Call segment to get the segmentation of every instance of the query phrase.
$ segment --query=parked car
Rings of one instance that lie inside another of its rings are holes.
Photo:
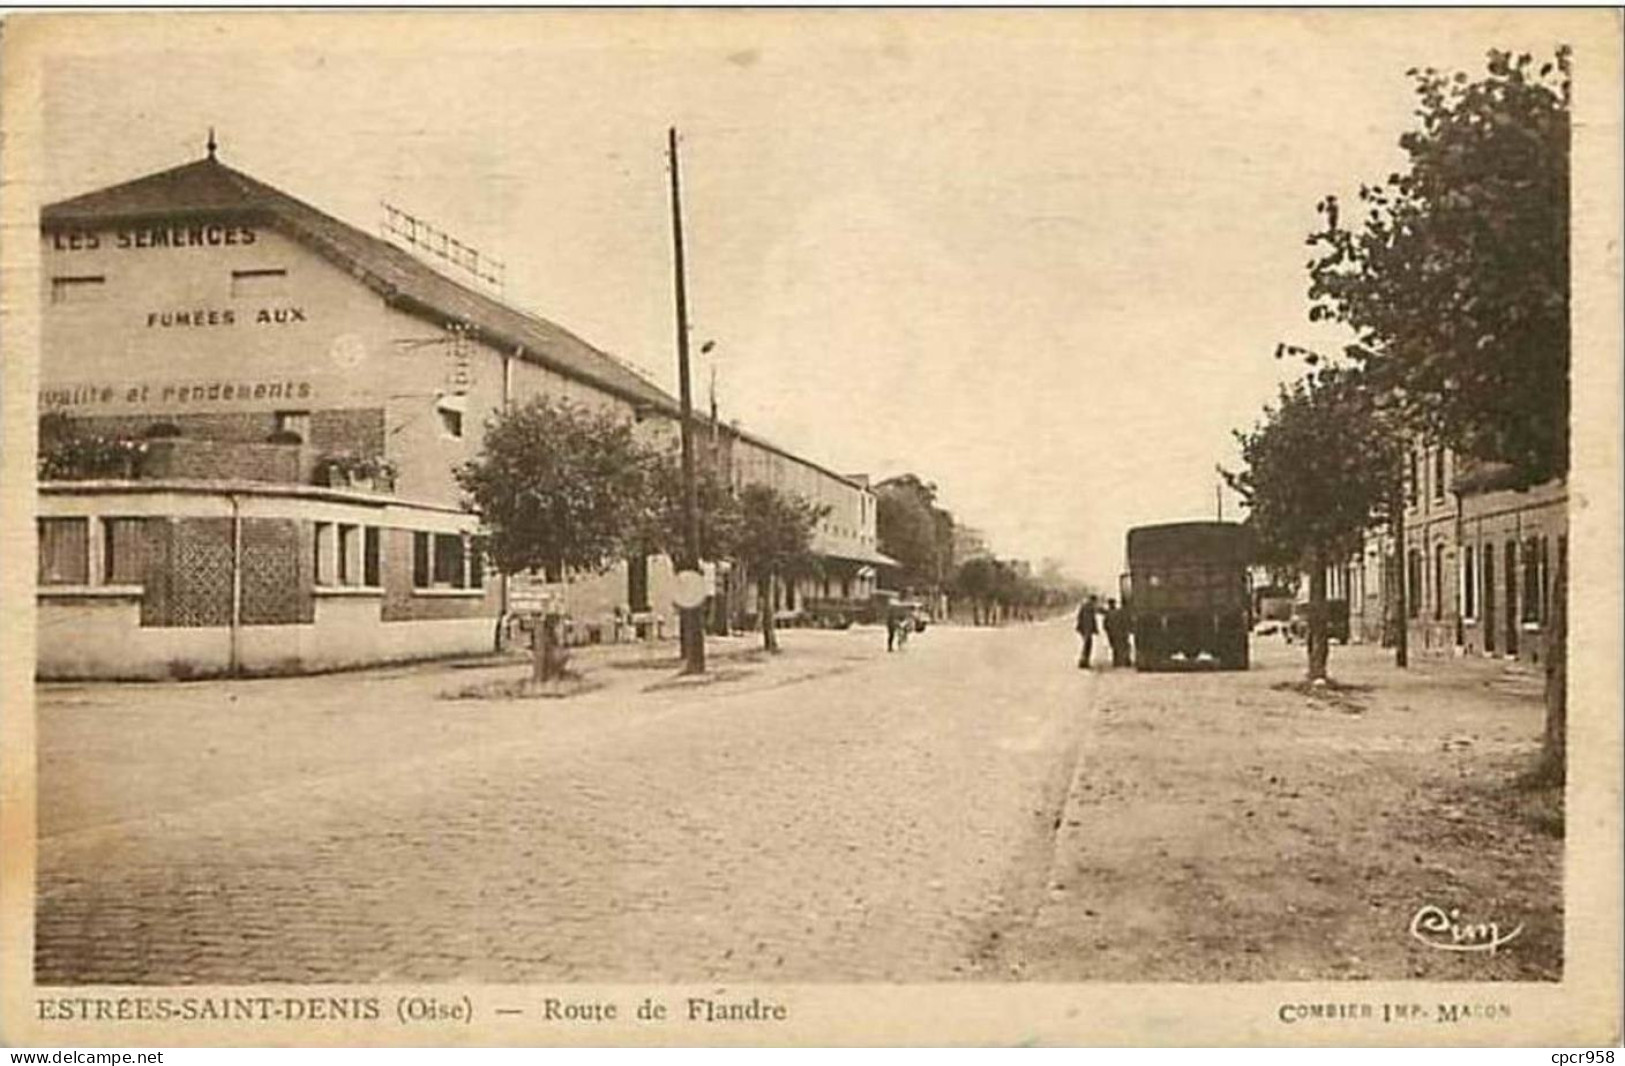
[[[905,612],[912,623],[915,632],[924,632],[927,628],[932,619],[929,610],[922,602],[910,600],[900,600],[895,603],[894,608]]]

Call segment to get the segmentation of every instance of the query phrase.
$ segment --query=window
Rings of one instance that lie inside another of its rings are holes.
[[[88,302],[99,298],[105,290],[105,275],[84,276],[63,276],[53,277],[51,281],[51,301],[52,305]]]
[[[1551,585],[1549,565],[1549,538],[1543,535],[1539,541],[1540,596],[1541,608],[1541,616],[1543,621],[1551,618]]]
[[[365,526],[363,537],[363,585],[376,588],[381,586],[381,530],[375,526]]]
[[[423,532],[413,532],[413,588],[430,588],[431,577],[430,534]]]
[[[276,411],[274,415],[275,434],[280,435],[287,434],[297,436],[301,443],[310,441],[310,411]]]
[[[483,587],[484,567],[483,562],[484,538],[457,534],[413,532],[413,586],[417,589],[479,589]]]
[[[313,578],[315,586],[333,585],[335,576],[334,566],[333,525],[327,522],[315,522],[313,526]]]
[[[1444,565],[1444,546],[1442,542],[1435,543],[1433,569],[1433,616],[1436,621],[1443,619],[1444,592],[1443,587]]]
[[[1462,614],[1465,619],[1475,619],[1477,615],[1477,575],[1475,567],[1475,548],[1469,545],[1463,548],[1463,560],[1461,584],[1462,596]]]
[[[1526,540],[1523,551],[1523,600],[1522,621],[1529,623],[1539,623],[1541,619],[1542,596],[1541,591],[1542,582],[1538,541],[1532,537]]]
[[[337,536],[338,562],[336,573],[339,584],[350,586],[361,585],[361,549],[362,531],[360,526],[344,524],[337,527]]]
[[[231,295],[235,297],[283,295],[287,288],[286,282],[287,272],[285,268],[264,268],[258,269],[232,270]]]
[[[88,520],[84,518],[44,518],[38,520],[39,553],[38,566],[38,584],[43,585],[85,585],[89,583],[89,553]]]
[[[1445,493],[1446,471],[1446,452],[1442,446],[1435,449],[1434,456],[1433,482],[1432,487],[1434,500],[1443,500]]]
[[[463,417],[461,412],[445,407],[438,407],[437,409],[443,434],[448,437],[458,439],[463,436]]]
[[[1408,505],[1413,508],[1418,505],[1419,497],[1419,478],[1420,474],[1417,453],[1413,450],[1408,452],[1407,491]]]
[[[465,551],[462,535],[435,534],[433,538],[433,569],[432,580],[434,585],[462,588],[465,582],[464,555]]]
[[[633,612],[645,612],[650,610],[648,561],[647,556],[640,554],[629,558],[627,574],[628,582],[628,608]]]
[[[141,585],[145,577],[145,542],[146,520],[142,518],[105,518],[103,522],[103,556],[102,583],[108,585]]]
[[[1484,630],[1484,652],[1494,652],[1496,648],[1496,578],[1495,549],[1493,544],[1484,544],[1482,550],[1482,588],[1483,616],[1485,620]]]
[[[1407,602],[1409,618],[1420,618],[1420,600],[1423,582],[1423,555],[1418,549],[1410,549],[1407,558]]]

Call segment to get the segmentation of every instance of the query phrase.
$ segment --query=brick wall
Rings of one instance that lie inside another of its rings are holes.
[[[169,479],[244,480],[289,483],[300,483],[303,464],[300,445],[181,438],[150,441],[140,469],[142,478]]]
[[[354,408],[312,411],[310,422],[310,446],[319,452],[334,452],[366,457],[380,456],[385,453],[384,412],[382,408]]]
[[[142,440],[153,426],[172,425],[179,429],[182,437],[194,441],[264,443],[277,428],[275,413],[270,411],[246,412],[73,416],[70,424],[82,433]],[[385,452],[384,410],[380,407],[311,410],[308,446],[317,451],[343,452],[360,456],[378,456]]]

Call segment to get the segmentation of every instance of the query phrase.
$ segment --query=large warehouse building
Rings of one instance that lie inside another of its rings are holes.
[[[478,516],[462,510],[451,470],[478,452],[486,418],[540,394],[612,411],[656,428],[676,420],[677,402],[630,368],[567,331],[444,274],[401,247],[351,226],[219,162],[212,148],[206,159],[50,205],[41,214],[45,298],[41,371],[42,452],[50,462],[39,491],[39,672],[44,677],[161,677],[312,670],[490,650],[509,594],[508,581],[484,571]],[[867,595],[885,558],[875,550],[875,500],[863,479],[843,476],[721,424],[712,439],[736,480],[764,480],[830,507],[814,541],[827,566],[780,595],[780,609],[793,615],[809,597]],[[577,639],[611,640],[658,632],[670,625],[670,565],[657,559],[626,561],[607,574],[571,584],[567,599]],[[750,599],[745,589],[722,578],[717,601]]]

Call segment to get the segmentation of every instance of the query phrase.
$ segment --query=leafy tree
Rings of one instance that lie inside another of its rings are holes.
[[[876,527],[878,550],[901,563],[903,584],[910,587],[930,587],[936,584],[937,558],[936,524],[931,511],[912,496],[903,493],[883,490],[877,493]]]
[[[698,552],[702,560],[715,561],[734,557],[741,533],[742,518],[738,493],[724,476],[713,465],[701,462],[695,465],[696,507],[699,531]],[[645,519],[640,528],[642,546],[648,551],[665,553],[675,558],[679,556],[683,542],[683,499],[680,460],[676,454],[665,454],[652,468]]]
[[[950,513],[936,506],[937,487],[913,474],[904,474],[885,480],[876,486],[877,507],[876,520],[877,543],[880,550],[903,565],[903,584],[916,588],[940,590],[950,572],[952,555],[953,521]]]
[[[490,532],[489,551],[494,567],[507,575],[537,568],[554,579],[568,571],[600,572],[619,557],[646,524],[657,457],[637,441],[631,423],[607,413],[594,412],[567,402],[539,398],[488,421],[480,454],[454,470],[467,507],[479,512]],[[537,681],[562,677],[565,663],[557,642],[557,614],[549,614],[535,636]]]
[[[971,600],[973,624],[979,625],[991,621],[991,605],[1000,587],[1001,577],[998,563],[991,556],[979,556],[965,561],[958,569],[954,583],[959,594]]]
[[[1281,390],[1277,404],[1265,409],[1263,420],[1249,432],[1237,432],[1244,466],[1237,472],[1224,471],[1225,479],[1247,506],[1260,562],[1271,567],[1293,566],[1309,573],[1308,678],[1325,679],[1329,649],[1326,620],[1326,567],[1358,548],[1364,531],[1386,512],[1394,498],[1392,480],[1398,444],[1374,415],[1373,393],[1357,371],[1323,366]]]
[[[779,649],[774,620],[774,590],[778,581],[812,571],[817,566],[817,556],[811,549],[813,529],[829,510],[826,506],[816,505],[763,484],[750,484],[740,491],[738,536],[735,545],[735,555],[755,580],[758,588],[758,609],[765,650],[776,653]]]
[[[1337,200],[1328,196],[1319,206],[1324,226],[1308,240],[1319,256],[1310,263],[1311,318],[1346,323],[1360,339],[1355,354],[1376,385],[1396,398],[1411,429],[1472,459],[1506,465],[1515,484],[1525,487],[1569,472],[1569,313],[1570,51],[1565,45],[1549,60],[1491,50],[1484,77],[1413,69],[1420,125],[1400,138],[1410,167],[1360,191],[1363,216],[1356,228],[1345,227]],[[1561,778],[1566,734],[1566,575],[1559,565],[1552,653],[1548,657],[1546,771]]]

